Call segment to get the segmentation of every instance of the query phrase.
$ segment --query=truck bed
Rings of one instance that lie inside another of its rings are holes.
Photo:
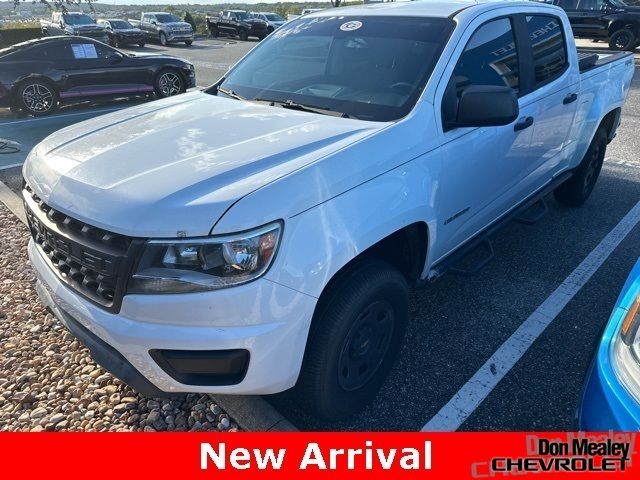
[[[633,54],[629,52],[613,52],[609,50],[585,48],[578,48],[578,53],[579,67],[581,74],[597,68],[611,63],[628,56],[633,59]]]

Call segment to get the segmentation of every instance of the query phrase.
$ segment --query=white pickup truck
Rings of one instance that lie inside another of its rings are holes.
[[[448,270],[461,269],[459,260],[508,220],[537,217],[544,207],[540,200],[552,191],[559,202],[576,207],[589,198],[603,163],[606,146],[614,137],[634,72],[632,54],[593,55],[577,51],[565,13],[560,8],[535,2],[458,1],[390,3],[325,10],[289,22],[256,47],[211,88],[105,115],[61,130],[34,147],[24,166],[24,199],[33,237],[28,249],[42,299],[91,350],[97,362],[142,393],[156,395],[179,392],[270,394],[295,387],[300,398],[315,415],[336,419],[358,410],[377,393],[398,353],[407,326],[409,288],[426,284]],[[465,270],[478,270],[482,261]]]

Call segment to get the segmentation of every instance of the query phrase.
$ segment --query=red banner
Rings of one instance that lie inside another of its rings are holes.
[[[119,478],[180,478],[297,479],[335,479],[338,472],[360,478],[400,480],[404,478],[441,479],[506,478],[533,474],[543,478],[640,478],[640,458],[636,452],[635,433],[582,434],[578,433],[178,433],[154,434],[131,433],[1,433],[0,438],[0,454],[4,478],[46,478],[63,476],[68,479]]]

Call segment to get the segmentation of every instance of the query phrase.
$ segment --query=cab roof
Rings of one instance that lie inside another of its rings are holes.
[[[338,9],[332,8],[322,10],[305,16],[310,17],[335,16],[339,11],[339,15],[395,15],[402,16],[451,17],[464,10],[476,7],[487,6],[510,6],[537,7],[546,5],[545,3],[526,0],[420,0],[416,1],[390,2],[342,7]]]

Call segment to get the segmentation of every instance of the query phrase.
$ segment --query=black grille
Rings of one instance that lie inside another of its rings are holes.
[[[142,240],[114,233],[86,224],[52,208],[43,202],[32,190],[29,186],[25,185],[26,194],[34,201],[41,213],[34,212],[29,204],[25,204],[27,217],[33,239],[47,257],[54,272],[68,285],[76,291],[93,302],[111,311],[118,311],[125,291],[132,264]]]

